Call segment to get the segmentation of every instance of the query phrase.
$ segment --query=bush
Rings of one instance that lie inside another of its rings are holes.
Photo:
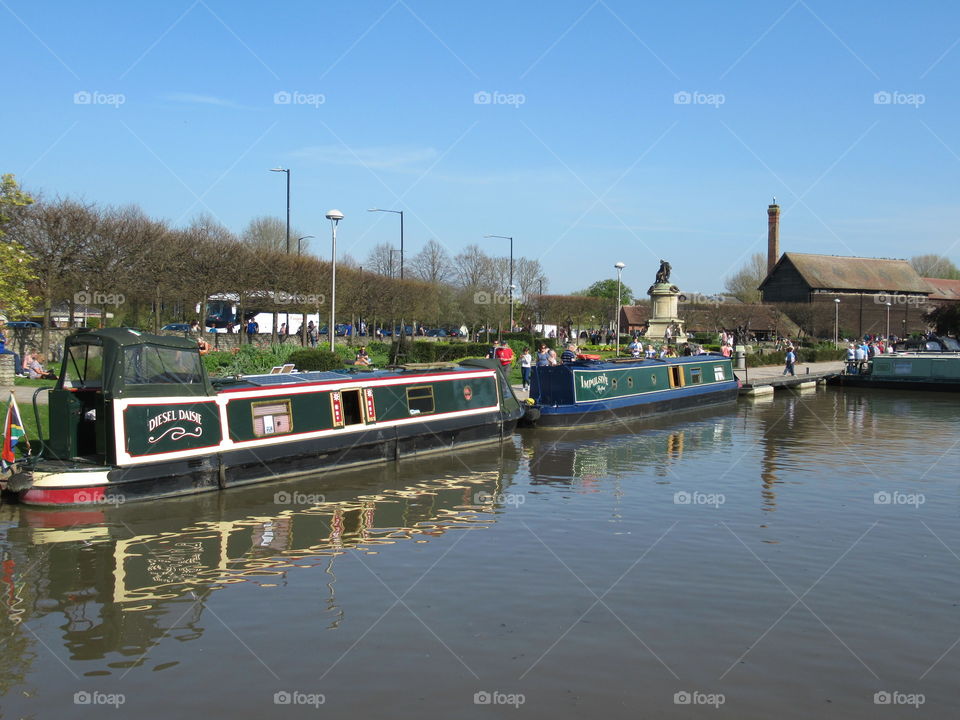
[[[339,352],[332,352],[328,350],[314,349],[300,349],[291,353],[287,359],[287,363],[293,363],[298,371],[323,371],[341,369],[344,365],[344,361]]]
[[[403,343],[404,356],[398,358],[400,362],[424,363],[454,361],[470,357],[486,357],[490,346],[485,343],[468,343],[461,342],[449,343],[417,341]],[[396,342],[390,349],[390,357],[396,357],[397,347]]]
[[[821,346],[814,348],[799,348],[795,351],[798,363],[806,363],[846,360],[846,350]],[[785,350],[776,352],[756,353],[747,354],[746,359],[747,367],[756,367],[785,364]]]
[[[246,344],[229,351],[214,351],[201,356],[209,376],[213,377],[264,373],[269,371],[272,367],[286,363],[290,354],[300,347],[293,344],[278,344],[262,347]]]

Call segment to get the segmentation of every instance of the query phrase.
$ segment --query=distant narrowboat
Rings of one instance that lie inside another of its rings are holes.
[[[925,351],[925,352],[878,355],[868,362],[863,372],[837,375],[829,379],[828,383],[842,386],[891,389],[960,391],[960,353],[952,353]]]
[[[603,361],[583,357],[573,362],[561,365],[534,368],[531,380],[530,401],[522,424],[540,427],[565,426],[607,422],[627,418],[641,418],[665,412],[697,408],[733,401],[737,398],[739,384],[733,372],[731,360],[718,353],[665,359],[619,359]]]
[[[74,334],[67,339],[62,372],[49,397],[50,437],[40,457],[29,459],[5,483],[26,505],[96,505],[118,497],[123,502],[203,492],[432,452],[497,441],[512,433],[523,411],[494,361],[470,360],[457,365],[321,372],[292,372],[209,380],[195,342],[184,338],[150,335],[122,327]]]

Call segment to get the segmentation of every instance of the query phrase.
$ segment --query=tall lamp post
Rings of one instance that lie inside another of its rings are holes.
[[[336,291],[336,235],[338,222],[344,217],[343,213],[338,210],[334,209],[326,213],[325,217],[331,221],[332,233],[331,278],[331,297],[330,318],[328,328],[328,332],[331,352],[335,352],[335,313]]]
[[[513,256],[513,237],[498,235],[485,235],[484,238],[493,238],[506,239],[510,241],[509,279],[509,292],[510,314],[510,332],[513,331],[514,310],[513,303],[513,287],[514,289],[513,276],[514,265]]]
[[[886,301],[886,339],[889,343],[890,333],[890,315],[891,303]]]
[[[290,255],[290,169],[278,167],[269,170],[273,172],[282,172],[286,173],[286,253]]]
[[[307,239],[313,238],[316,236],[303,236],[297,239],[297,248],[298,250],[297,255],[299,256],[301,255],[302,245],[301,246],[302,240]]]
[[[400,210],[390,210],[375,208],[370,208],[367,212],[387,212],[397,214],[400,216],[400,279],[403,280],[404,276],[404,211]]]
[[[624,262],[617,262],[614,266],[618,273],[618,291],[616,313],[616,337],[615,341],[616,345],[616,357],[619,357],[620,339],[620,324],[621,302],[622,276],[622,271],[625,267]]]
[[[839,320],[839,309],[840,299],[835,297],[835,324],[834,343],[836,348],[838,346],[839,332],[838,330],[839,326],[838,324]]]

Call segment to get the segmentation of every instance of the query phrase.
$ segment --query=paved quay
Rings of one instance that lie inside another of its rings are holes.
[[[798,363],[795,367],[796,376],[783,375],[784,365],[782,364],[749,368],[745,370],[735,370],[735,374],[744,386],[740,393],[749,393],[754,388],[765,386],[772,388],[796,386],[808,382],[815,382],[832,375],[840,373],[845,365],[845,361],[830,361],[811,363]]]

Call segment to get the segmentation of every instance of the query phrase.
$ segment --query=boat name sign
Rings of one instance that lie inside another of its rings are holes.
[[[581,374],[579,376],[581,389],[591,389],[599,395],[605,393],[609,386],[609,379],[606,373],[605,373],[588,378]]]

